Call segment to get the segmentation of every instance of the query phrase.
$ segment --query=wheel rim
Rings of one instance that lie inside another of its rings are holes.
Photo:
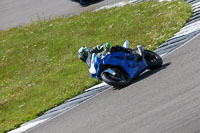
[[[117,73],[116,74],[115,76],[110,74],[109,72],[108,75],[112,80],[123,83],[127,81],[127,79],[125,75],[120,71],[116,69],[113,70]]]

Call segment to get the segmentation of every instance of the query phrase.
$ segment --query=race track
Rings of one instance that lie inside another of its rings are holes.
[[[111,88],[101,94],[71,110],[39,126],[30,130],[29,133],[53,133],[57,132],[62,133],[132,133],[200,133],[200,66],[200,44],[199,46],[200,38],[200,34],[184,46],[173,52],[164,58],[164,63],[161,69],[154,71],[147,71],[143,74],[131,85],[125,88],[118,90],[114,90]]]
[[[89,10],[95,9],[106,5],[122,1],[126,1],[124,0],[104,0],[86,7],[81,7],[80,4],[71,0],[0,0],[0,29],[7,29],[15,26],[19,26],[30,23],[37,20],[42,19],[47,19],[60,16],[66,16],[78,14],[84,11]]]
[[[200,62],[200,44],[199,46],[200,39],[200,35],[182,47],[165,57],[163,66],[161,69],[154,71],[147,71],[143,74],[131,85],[125,88],[118,90],[113,90],[113,88],[108,89],[103,93],[89,100],[70,110],[47,122],[27,131],[31,133],[56,133],[54,132],[63,133],[200,133]],[[15,26],[27,24],[40,18],[41,19],[64,15],[74,15],[86,10],[97,9],[95,8],[124,0],[104,0],[103,2],[97,3],[87,7],[82,7],[77,3],[67,0],[16,0],[0,0],[0,29],[7,29]]]

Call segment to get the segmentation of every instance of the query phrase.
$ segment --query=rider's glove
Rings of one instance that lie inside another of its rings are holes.
[[[109,52],[110,50],[110,45],[111,44],[108,43],[104,44],[104,50],[105,52]]]

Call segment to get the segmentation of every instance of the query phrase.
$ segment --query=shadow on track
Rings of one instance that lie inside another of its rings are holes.
[[[164,66],[163,64],[161,68],[154,70],[148,70],[144,72],[138,76],[134,79],[133,80],[128,86],[140,81],[146,78],[147,78],[152,75],[164,69],[166,69],[170,64],[171,66],[171,62],[167,62],[169,63],[165,63]],[[112,88],[115,90],[119,90],[124,88],[126,87],[121,87],[123,88]]]
[[[80,5],[84,7],[94,4],[98,3],[104,0],[72,0],[72,1],[80,3]]]

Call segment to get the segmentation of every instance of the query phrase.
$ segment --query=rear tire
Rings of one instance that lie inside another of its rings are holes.
[[[117,87],[124,87],[130,84],[131,80],[131,79],[127,73],[124,73],[120,71],[117,69],[117,72],[116,70],[114,71],[118,74],[116,76],[110,75],[112,74],[105,72],[106,73],[102,73],[101,77],[103,81],[112,86]]]
[[[152,51],[146,50],[144,50],[144,57],[146,60],[149,67],[148,68],[152,70],[153,70],[157,69],[161,67],[163,62],[161,57],[159,57],[161,56],[156,53]]]

